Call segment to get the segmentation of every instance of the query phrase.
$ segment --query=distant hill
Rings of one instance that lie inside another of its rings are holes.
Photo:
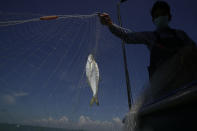
[[[82,130],[74,130],[59,128],[54,128],[44,127],[34,126],[24,125],[12,124],[0,123],[0,131],[84,131]]]

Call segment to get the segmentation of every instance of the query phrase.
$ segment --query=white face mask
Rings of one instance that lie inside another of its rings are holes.
[[[160,16],[157,18],[153,20],[155,21],[153,21],[155,25],[158,29],[167,27],[169,22],[169,17],[167,16]]]

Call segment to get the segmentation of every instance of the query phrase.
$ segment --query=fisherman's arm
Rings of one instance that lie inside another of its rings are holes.
[[[151,35],[151,33],[149,32],[133,32],[127,29],[126,29],[114,24],[113,24],[109,26],[108,26],[111,32],[115,35],[120,38],[125,42],[127,43],[138,44],[142,44],[149,43]]]
[[[149,43],[150,38],[151,34],[150,32],[132,32],[129,30],[121,27],[115,24],[114,25],[110,17],[107,13],[104,13],[99,15],[101,23],[104,25],[108,26],[111,32],[115,35],[120,38],[127,43],[138,44],[138,43],[140,44],[144,43],[143,44]]]

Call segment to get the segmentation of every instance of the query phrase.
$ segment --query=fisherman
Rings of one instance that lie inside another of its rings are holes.
[[[170,7],[167,2],[161,1],[157,1],[153,6],[151,12],[152,20],[155,26],[156,26],[156,30],[154,31],[138,32],[132,32],[127,29],[122,28],[112,22],[112,21],[107,13],[100,14],[100,19],[102,24],[108,26],[111,32],[122,39],[127,43],[136,44],[145,44],[147,45],[149,50],[150,50],[150,57],[149,76],[151,77],[159,66],[168,59],[172,57],[178,50],[184,46],[191,45],[195,45],[195,44],[187,35],[184,31],[173,29],[169,27],[169,23],[171,20],[171,16]]]
[[[172,17],[169,4],[163,1],[156,1],[151,10],[152,21],[156,27],[156,31],[135,32],[131,32],[130,30],[120,27],[112,22],[109,15],[107,13],[103,13],[98,16],[100,16],[100,20],[102,24],[108,26],[110,31],[115,35],[120,38],[126,43],[137,44],[146,44],[148,48],[150,51],[150,64],[148,68],[150,81],[154,75],[159,73],[156,73],[158,68],[159,68],[172,58],[176,54],[185,47],[196,47],[196,46],[193,40],[191,40],[185,32],[181,30],[174,29],[169,26],[169,22],[170,22]]]

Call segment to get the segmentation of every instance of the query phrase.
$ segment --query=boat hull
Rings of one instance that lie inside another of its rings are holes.
[[[196,131],[197,129],[197,85],[177,92],[171,96],[167,96],[167,97],[161,100],[154,103],[154,102],[144,106],[140,109],[138,114],[137,121],[136,131],[148,131],[146,130],[155,131]]]

